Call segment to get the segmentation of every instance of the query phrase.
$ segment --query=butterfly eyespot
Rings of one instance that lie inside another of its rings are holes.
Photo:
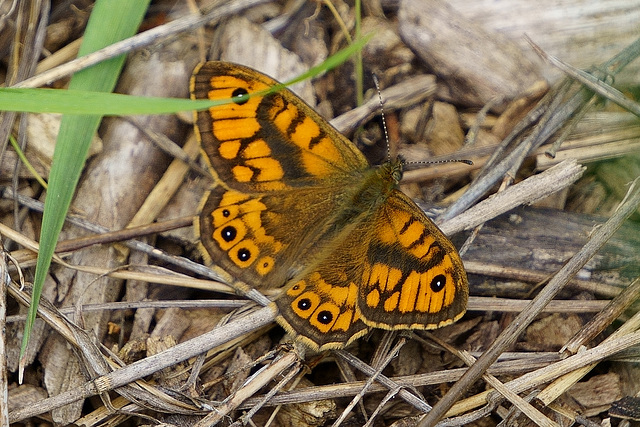
[[[333,315],[330,311],[324,310],[319,313],[318,312],[317,318],[318,322],[324,325],[326,325],[330,324],[333,320]]]
[[[231,214],[231,213],[228,209],[224,209],[223,211],[222,209],[222,216],[226,218],[230,216]]]
[[[432,280],[430,286],[431,290],[436,293],[441,291],[445,287],[446,283],[446,277],[443,275],[436,275]]]
[[[306,281],[302,280],[296,283],[287,290],[287,295],[291,296],[292,297],[296,297],[299,295],[305,290],[306,286]]]
[[[226,226],[221,232],[221,236],[226,242],[230,242],[234,240],[237,236],[237,232],[236,228],[231,226]]]
[[[248,94],[249,94],[247,90],[243,88],[236,88],[232,93],[232,99],[234,103],[238,105],[242,105],[246,103],[249,99]]]
[[[265,256],[261,258],[260,258],[256,264],[256,268],[255,266],[256,271],[259,275],[264,276],[270,272],[273,269],[275,262],[274,258],[270,256]]]
[[[297,305],[299,309],[305,311],[310,309],[312,305],[311,301],[307,298],[302,298],[304,299],[299,300]]]
[[[237,256],[239,260],[245,262],[251,258],[251,253],[248,249],[244,248],[242,248],[237,251]]]

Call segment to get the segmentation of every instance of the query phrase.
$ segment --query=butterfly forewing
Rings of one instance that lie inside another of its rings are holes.
[[[324,186],[305,187],[275,192],[255,193],[245,193],[219,185],[213,188],[203,201],[197,223],[203,252],[212,261],[239,279],[256,286],[267,288],[283,287],[289,279],[301,270],[317,263],[320,255],[342,230],[335,227],[338,212],[334,207],[347,202],[349,193],[342,190],[351,183],[347,181],[338,181]]]
[[[321,180],[330,180],[368,167],[367,161],[355,146],[326,122],[309,106],[286,89],[271,93],[266,92],[278,82],[249,68],[221,62],[207,62],[195,71],[191,84],[192,99],[235,100],[230,103],[197,113],[196,126],[205,154],[220,180],[230,187],[243,191],[257,192],[274,191],[295,187],[319,185]]]

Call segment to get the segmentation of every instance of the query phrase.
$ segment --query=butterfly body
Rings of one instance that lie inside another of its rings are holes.
[[[250,68],[222,62],[208,62],[195,70],[190,89],[194,99],[234,99],[235,102],[196,113],[196,129],[217,184],[205,197],[198,220],[198,230],[205,255],[236,278],[254,287],[283,288],[274,302],[279,310],[278,322],[294,337],[315,350],[341,348],[374,327],[389,329],[431,329],[451,323],[464,314],[468,294],[466,274],[454,246],[407,196],[397,189],[402,173],[402,161],[394,160],[373,169],[358,149],[307,105],[288,90],[263,93],[278,82]]]

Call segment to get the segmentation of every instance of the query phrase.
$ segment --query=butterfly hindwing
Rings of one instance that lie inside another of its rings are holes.
[[[287,246],[287,242],[283,242],[281,236],[273,236],[266,231],[263,220],[267,206],[261,196],[249,194],[227,189],[221,186],[216,186],[207,195],[201,207],[201,212],[197,223],[204,254],[210,257],[212,261],[240,280],[250,283],[257,283],[271,277],[283,274],[276,267],[276,258]]]
[[[327,253],[316,258],[317,263],[309,265],[306,272],[287,285],[287,291],[275,301],[281,314],[278,320],[287,330],[317,351],[344,347],[372,327],[394,330],[405,329],[433,329],[452,323],[464,314],[468,296],[467,279],[459,256],[454,246],[411,200],[399,191],[393,190],[385,202],[372,212],[361,215],[349,231],[336,236],[336,246],[328,249]]]
[[[372,220],[377,226],[370,231],[374,234],[367,248],[367,261],[363,270],[358,302],[358,307],[367,325],[387,329],[433,329],[452,323],[465,313],[468,296],[468,285],[462,262],[454,246],[426,216],[414,202],[398,190],[394,190]]]
[[[205,196],[197,223],[203,251],[210,259],[238,279],[263,288],[283,287],[286,281],[304,267],[315,262],[318,253],[325,246],[318,241],[331,240],[335,229],[331,227],[333,222],[330,218],[339,199],[337,195],[345,183],[261,193],[244,193],[218,184]]]
[[[286,290],[275,302],[279,309],[280,314],[277,320],[292,336],[316,351],[323,351],[329,349],[342,348],[368,331],[368,327],[363,321],[356,306],[358,295],[358,284],[344,272],[333,268],[336,262],[344,263],[343,255],[348,251],[340,250],[331,254],[330,258],[313,267],[309,272],[291,281]]]

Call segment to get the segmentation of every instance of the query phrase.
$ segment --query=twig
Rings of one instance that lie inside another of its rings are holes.
[[[507,386],[516,393],[520,393],[531,389],[553,380],[567,372],[573,371],[594,363],[597,363],[622,351],[634,346],[640,344],[640,330],[636,332],[605,342],[594,348],[586,350],[568,358],[536,370],[525,374],[505,384]],[[486,403],[488,397],[492,390],[488,390],[458,402],[457,402],[445,416],[453,416],[467,411],[471,408],[480,406]]]
[[[437,89],[435,76],[431,75],[420,75],[410,78],[403,82],[385,89],[380,94],[384,102],[385,109],[397,109],[402,108],[422,102],[426,98],[433,95]],[[371,97],[366,103],[343,114],[331,120],[331,124],[342,133],[348,134],[368,120],[369,120],[380,113],[380,103],[377,97]]]
[[[575,354],[581,346],[585,345],[594,338],[613,322],[626,309],[635,302],[640,301],[640,278],[636,278],[630,285],[623,289],[621,293],[608,303],[606,307],[595,316],[573,337],[566,343],[560,351],[562,353],[566,351],[571,354]]]
[[[591,238],[580,251],[569,260],[532,301],[526,309],[512,321],[498,337],[492,345],[448,392],[433,408],[425,417],[419,425],[422,427],[435,425],[471,385],[477,380],[505,349],[511,345],[531,322],[564,286],[611,236],[621,225],[623,221],[637,209],[640,204],[640,191],[635,184],[629,191],[629,196],[625,202],[621,204],[612,217],[604,224],[595,230]]]
[[[640,105],[629,98],[625,97],[623,93],[602,81],[596,76],[574,67],[547,53],[543,50],[528,37],[526,38],[537,54],[594,92],[610,100],[625,109],[640,117]],[[640,54],[640,38],[630,46],[629,50],[636,49],[636,55]]]
[[[551,384],[541,391],[537,397],[540,401],[547,405],[554,401],[563,393],[590,372],[596,366],[593,364],[571,372],[557,379]],[[602,342],[607,342],[617,338],[622,337],[636,330],[640,327],[640,312],[637,313],[621,327]],[[583,329],[590,330],[589,326],[601,324],[601,320],[607,317],[608,312],[606,310],[602,316],[597,316]],[[637,294],[640,282],[638,278],[635,285],[631,291],[636,293],[635,297],[637,298]],[[574,345],[578,343],[574,341]]]
[[[391,390],[399,390],[398,395],[419,410],[423,412],[428,412],[431,408],[428,404],[411,393],[407,390],[401,387],[395,382],[380,373],[376,380]],[[352,366],[366,374],[371,376],[376,374],[375,370],[359,359],[344,350],[336,350],[336,354],[349,362]]]
[[[392,359],[396,357],[402,346],[406,343],[406,339],[401,339],[392,350],[388,352],[387,356],[376,369],[373,375],[370,375],[362,389],[358,394],[354,396],[350,403],[346,407],[341,414],[336,420],[333,425],[333,427],[338,427],[345,419],[358,402],[363,398],[367,391],[382,372],[383,369],[390,363]],[[391,389],[390,392],[394,395],[400,391],[400,386]],[[370,418],[369,422],[371,422]]]
[[[325,399],[342,398],[346,396],[353,396],[361,391],[365,381],[356,381],[339,384],[308,387],[281,393],[268,402],[268,406],[272,406],[306,402]],[[488,371],[494,375],[507,375],[514,376],[546,366],[558,360],[558,354],[544,356],[537,353],[535,357],[524,357],[502,362],[495,363]],[[390,380],[399,385],[404,389],[430,385],[436,385],[456,381],[464,374],[467,368],[456,368],[441,371],[390,378]],[[259,401],[259,397],[255,397],[242,404],[240,409],[249,409]],[[368,393],[380,392],[390,389],[380,384],[373,384]],[[376,371],[372,368],[360,361],[359,361],[365,373]]]
[[[46,412],[54,408],[121,387],[131,382],[141,378],[207,351],[232,339],[250,332],[273,321],[275,317],[275,308],[269,307],[264,307],[230,323],[213,329],[208,332],[162,352],[138,361],[88,382],[76,388],[20,409],[10,413],[10,422],[16,422]]]
[[[575,113],[579,109],[593,97],[593,93],[589,90],[582,88],[576,91],[568,100],[564,101],[569,89],[569,82],[563,82],[555,92],[547,95],[539,102],[538,107],[533,109],[502,143],[504,147],[523,131],[524,127],[536,122],[539,122],[530,135],[501,160],[495,155],[484,167],[488,172],[472,184],[465,194],[449,207],[442,217],[443,220],[452,218],[465,210],[484,195],[489,189],[509,171],[513,174],[529,151],[536,148],[542,144],[563,126]],[[609,75],[614,75],[640,55],[640,39],[638,39],[601,66]]]
[[[568,186],[579,178],[586,169],[573,161],[565,161],[537,175],[533,176],[494,195],[455,217],[444,222],[439,225],[440,229],[448,236],[464,229],[468,229],[483,223],[522,204],[528,204],[545,197]]]
[[[493,375],[486,373],[482,376],[491,386],[497,390],[500,395],[508,400],[538,426],[543,427],[559,427],[559,425],[549,419],[527,401],[515,393]],[[470,367],[476,360],[468,351],[459,351],[438,338],[432,334],[429,334],[429,337],[441,346],[458,357]]]
[[[298,361],[298,356],[293,352],[289,352],[265,367],[248,379],[244,386],[234,393],[229,396],[208,415],[195,424],[194,427],[203,427],[216,424],[248,398],[252,396],[259,390],[265,386],[276,376],[293,365]]]
[[[205,15],[188,15],[118,42],[92,53],[66,63],[23,81],[13,86],[17,88],[33,88],[42,86],[110,58],[115,57],[158,41],[159,39],[174,36],[181,32],[193,29],[226,16],[237,14],[244,9],[266,2],[268,0],[237,0],[218,7]]]
[[[0,337],[0,425],[9,425],[8,402],[7,351],[6,342],[7,334],[3,333]],[[6,331],[6,314],[7,303],[6,305],[7,286],[11,280],[11,276],[9,275],[8,260],[7,254],[1,241],[0,244],[0,330]]]

